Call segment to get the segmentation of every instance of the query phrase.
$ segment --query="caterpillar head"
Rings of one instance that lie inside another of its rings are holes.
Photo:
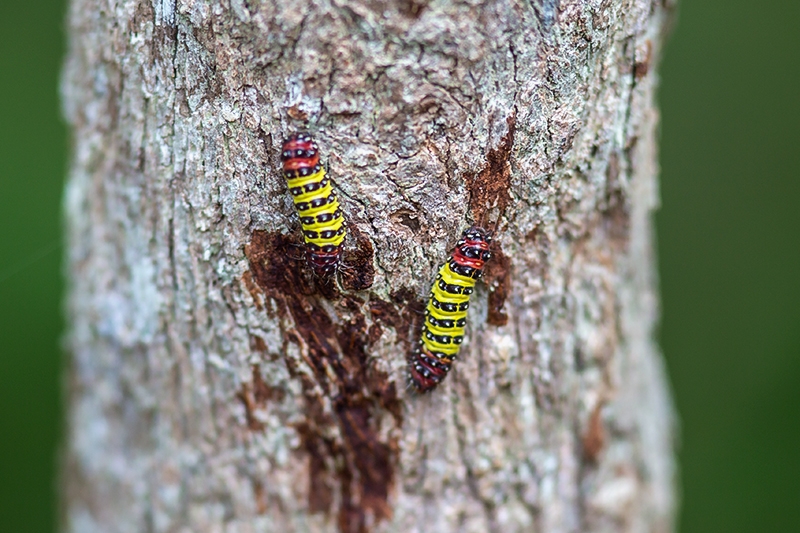
[[[479,261],[482,263],[488,261],[492,255],[489,249],[491,241],[491,234],[482,228],[477,226],[472,226],[464,231],[456,246],[458,252],[463,256],[470,259]]]
[[[305,132],[295,132],[284,140],[281,156],[282,161],[286,162],[293,159],[312,160],[318,160],[318,147],[311,135]]]

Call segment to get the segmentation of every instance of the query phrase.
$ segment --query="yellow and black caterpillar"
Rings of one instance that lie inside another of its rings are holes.
[[[283,172],[301,221],[306,249],[306,260],[318,276],[325,277],[335,273],[340,261],[342,244],[346,234],[343,215],[337,198],[321,164],[317,145],[308,133],[300,132],[291,135],[284,141],[282,151]]]
[[[420,392],[427,392],[434,388],[443,380],[458,352],[464,335],[469,300],[476,282],[482,275],[485,262],[490,259],[489,245],[491,238],[487,232],[481,228],[473,226],[464,231],[449,259],[441,268],[434,283],[425,312],[425,319],[421,340],[422,347],[410,360],[410,375],[413,386]]]

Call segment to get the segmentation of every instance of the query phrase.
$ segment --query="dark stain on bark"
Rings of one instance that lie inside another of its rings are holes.
[[[393,513],[388,503],[389,491],[394,479],[394,470],[398,452],[396,442],[384,442],[380,439],[375,419],[376,410],[375,399],[380,407],[392,413],[396,420],[401,417],[400,406],[394,383],[388,383],[385,375],[377,374],[367,378],[370,394],[364,394],[361,387],[355,383],[345,384],[344,391],[335,398],[333,403],[343,441],[341,447],[333,449],[340,460],[335,476],[340,483],[341,495],[341,506],[339,510],[339,527],[341,532],[366,532],[368,523],[390,518]],[[344,338],[345,343],[352,339]],[[367,518],[371,513],[373,520]]]
[[[485,280],[489,288],[487,322],[492,325],[497,326],[505,326],[508,322],[508,316],[504,309],[506,299],[510,291],[511,277],[510,272],[511,266],[510,259],[504,254],[498,241],[493,241],[491,246],[492,258],[486,265],[486,273]]]
[[[366,399],[355,400],[340,398],[334,405],[340,422],[346,450],[345,456],[350,468],[343,468],[339,473],[347,482],[342,485],[342,505],[339,516],[339,527],[341,532],[366,532],[368,523],[366,510],[370,511],[376,521],[391,518],[392,510],[388,503],[389,487],[394,475],[393,457],[397,452],[396,446],[381,442],[373,425],[373,415],[371,407]],[[357,481],[353,479],[355,472],[359,473]]]
[[[370,301],[370,312],[373,317],[379,319],[380,323],[390,326],[395,330],[397,338],[403,346],[406,360],[411,361],[415,353],[419,349],[426,301],[418,298],[415,293],[406,287],[402,288],[390,294],[391,302],[382,301],[374,295]]]
[[[250,244],[245,247],[245,253],[249,260],[251,277],[256,286],[266,297],[275,299],[285,294],[290,294],[296,298],[313,295],[316,291],[308,276],[303,275],[304,268],[298,268],[298,255],[302,250],[302,243],[290,236],[262,231],[253,231]]]
[[[422,319],[424,315],[425,301],[418,298],[414,292],[404,287],[390,294],[391,302],[384,301],[373,294],[369,303],[371,315],[378,325],[386,325],[393,328],[396,332],[398,340],[402,343],[407,351],[416,346],[416,340],[412,335],[420,330],[422,325]]]
[[[263,304],[261,300],[262,296],[256,285],[253,280],[251,271],[246,271],[242,277],[242,281],[248,291],[253,299],[257,309],[259,310],[263,310]]]
[[[267,493],[262,481],[257,478],[252,480],[252,486],[256,504],[256,511],[258,515],[265,515],[269,507]]]
[[[255,335],[250,335],[250,350],[255,351],[262,353],[262,354],[267,353],[268,349],[266,343],[262,337]]]
[[[649,71],[652,58],[652,42],[648,39],[645,43],[644,57],[638,58],[637,59],[634,64],[634,76],[637,81],[644,77]]]
[[[416,19],[420,17],[422,13],[428,6],[428,0],[396,0],[399,12],[409,18]]]
[[[242,402],[245,410],[245,416],[248,428],[253,431],[263,431],[264,427],[263,423],[259,421],[255,414],[257,410],[265,408],[268,401],[274,400],[281,401],[284,397],[285,393],[283,390],[271,387],[265,382],[261,374],[259,365],[253,365],[251,369],[252,373],[252,380],[250,384],[243,383],[241,389],[237,395],[238,399]]]
[[[255,416],[256,407],[254,399],[249,388],[246,384],[242,384],[242,388],[237,394],[237,398],[242,402],[245,412],[245,417],[248,429],[258,432],[263,431],[264,426]]]
[[[285,393],[283,390],[269,386],[264,380],[260,370],[260,366],[256,364],[257,365],[252,365],[252,387],[254,399],[258,406],[265,406],[267,402],[272,400],[279,401],[283,400]]]
[[[602,414],[603,402],[598,402],[590,416],[587,427],[582,439],[583,453],[584,459],[588,462],[593,464],[597,462],[600,454],[605,447],[606,435],[602,419]]]
[[[417,298],[416,294],[407,288],[404,288],[399,291],[390,294],[393,301],[402,306],[400,316],[402,321],[401,326],[398,330],[398,336],[405,346],[406,360],[410,361],[416,351],[420,348],[425,309],[427,301]]]
[[[377,400],[382,408],[391,413],[398,425],[402,424],[402,416],[401,403],[398,397],[395,384],[389,380],[389,376],[384,372],[369,368],[368,357],[366,350],[369,343],[369,330],[366,323],[366,317],[361,311],[363,300],[351,296],[342,300],[339,305],[347,309],[351,314],[350,321],[343,324],[337,331],[337,342],[345,356],[345,362],[352,368],[354,373],[363,372],[356,385],[360,387],[365,383],[371,397]],[[357,397],[357,391],[353,390],[349,397]]]
[[[511,176],[510,159],[514,141],[516,118],[512,115],[506,119],[508,132],[502,138],[498,146],[489,150],[487,154],[487,164],[477,175],[466,175],[467,188],[470,192],[470,208],[475,224],[490,230],[494,231],[497,222],[504,213],[510,201]],[[499,242],[495,240],[492,246],[493,258],[487,265],[486,281],[490,289],[488,323],[497,326],[507,325],[508,316],[504,311],[504,305],[510,289],[510,260],[505,255],[500,247]]]
[[[298,346],[303,361],[285,358],[290,375],[301,381],[306,408],[304,421],[296,426],[303,446],[309,457],[309,507],[312,512],[332,512],[333,501],[339,501],[338,522],[340,531],[366,533],[374,523],[392,516],[388,501],[398,457],[397,442],[383,440],[379,428],[386,414],[391,415],[396,426],[402,425],[401,405],[395,385],[386,374],[371,365],[367,351],[370,335],[363,308],[365,300],[351,295],[340,298],[335,304],[336,321],[331,317],[291,255],[294,244],[288,236],[255,230],[245,251],[250,263],[253,280],[268,299],[273,300],[280,318],[291,318],[295,328],[286,331],[286,340]],[[372,244],[358,247],[366,253],[371,268]],[[311,368],[311,376],[297,367],[304,364]],[[357,230],[354,235],[357,242],[361,242]],[[334,497],[338,487],[339,499]]]
[[[515,127],[515,116],[511,116],[506,119],[508,130],[497,147],[489,149],[487,156],[487,165],[477,174],[469,174],[465,176],[467,187],[470,193],[470,209],[475,224],[490,230],[495,230],[489,224],[491,220],[497,221],[503,214],[510,201],[511,171],[509,162],[514,141]]]
[[[373,322],[368,331],[367,341],[370,347],[374,345],[383,333],[385,325],[396,329],[397,315],[397,310],[392,304],[388,303],[373,295],[370,299],[369,306],[370,314],[373,320]]]
[[[321,436],[319,428],[307,423],[301,423],[296,428],[309,462],[309,494],[308,498],[309,508],[312,513],[321,513],[330,514],[334,496],[335,479],[333,470],[334,466],[328,464],[329,458],[336,455],[338,451],[333,441]],[[317,412],[321,412],[322,408],[318,406]]]
[[[336,300],[342,296],[336,283],[336,279],[334,275],[327,275],[324,277],[317,277],[315,275],[313,282],[311,283],[322,296],[328,300]],[[296,267],[305,268],[297,264]]]
[[[360,291],[371,287],[374,281],[374,268],[373,263],[374,249],[369,238],[354,225],[349,225],[348,230],[350,241],[355,243],[354,247],[346,247],[343,253],[341,266],[339,270],[342,286],[347,290]]]
[[[374,345],[383,333],[383,327],[378,323],[374,323],[369,326],[367,340],[369,348],[374,346]]]

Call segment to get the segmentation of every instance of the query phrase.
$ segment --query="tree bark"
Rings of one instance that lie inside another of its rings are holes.
[[[69,247],[68,432],[63,471],[63,530],[74,532],[485,532],[670,531],[675,507],[673,441],[675,423],[661,358],[653,339],[658,312],[651,215],[657,203],[655,64],[672,6],[660,0],[496,0],[491,2],[231,0],[71,0],[69,50],[63,78],[64,109],[74,135],[73,157],[65,200]],[[463,229],[474,222],[495,231],[495,256],[472,301],[465,344],[447,379],[431,394],[415,395],[407,387],[407,357],[416,349],[422,309],[437,269]],[[280,140],[306,120],[322,151],[349,224],[340,289],[311,276],[303,263],[299,223],[280,170]]]

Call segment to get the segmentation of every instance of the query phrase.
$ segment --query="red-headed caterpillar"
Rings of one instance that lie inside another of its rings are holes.
[[[473,292],[476,281],[481,278],[485,262],[492,257],[488,247],[492,237],[482,228],[473,226],[463,232],[448,260],[440,269],[433,286],[425,312],[425,322],[422,330],[421,347],[413,356],[409,362],[411,383],[418,392],[426,392],[435,388],[445,377],[456,357],[463,339],[470,296]]]
[[[306,260],[318,277],[328,277],[335,273],[341,259],[342,244],[346,235],[343,215],[336,195],[321,163],[317,145],[309,133],[299,132],[291,135],[284,141],[282,151],[283,173],[301,221],[306,250]]]

